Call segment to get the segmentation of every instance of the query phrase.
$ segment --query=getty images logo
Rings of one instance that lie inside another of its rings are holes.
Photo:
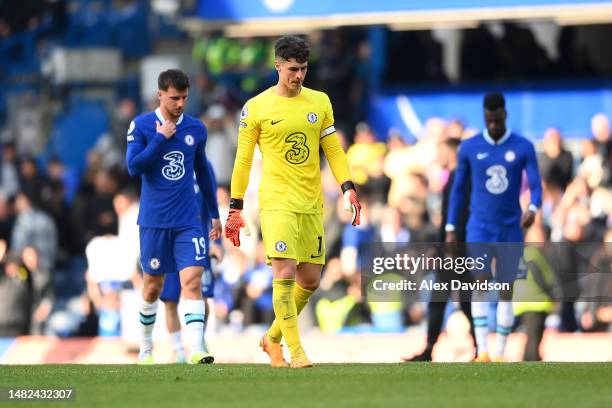
[[[267,9],[271,12],[276,13],[282,13],[286,11],[293,5],[294,1],[295,0],[263,0],[263,3]]]

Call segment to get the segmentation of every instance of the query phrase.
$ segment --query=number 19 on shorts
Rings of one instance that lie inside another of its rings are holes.
[[[195,237],[191,239],[194,244],[196,253],[195,259],[197,260],[201,260],[205,258],[207,253],[206,244],[205,238],[203,237],[197,238]]]

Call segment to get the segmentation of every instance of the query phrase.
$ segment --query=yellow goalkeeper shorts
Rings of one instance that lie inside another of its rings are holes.
[[[323,226],[323,214],[305,214],[279,210],[261,210],[260,215],[261,228],[267,260],[270,265],[270,258],[282,258],[295,259],[298,264],[304,262],[323,265],[325,261],[325,238]]]

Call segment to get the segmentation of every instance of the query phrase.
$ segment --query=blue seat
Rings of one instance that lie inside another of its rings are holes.
[[[74,100],[66,112],[57,117],[50,137],[47,152],[48,156],[56,155],[68,166],[73,168],[80,174],[85,169],[87,152],[94,146],[100,136],[108,131],[110,126],[108,115],[104,106],[101,102],[82,100]]]

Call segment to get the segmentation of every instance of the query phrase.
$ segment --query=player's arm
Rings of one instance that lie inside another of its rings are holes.
[[[542,202],[542,188],[540,175],[535,150],[533,144],[529,143],[527,150],[527,153],[525,166],[530,192],[530,204],[528,210],[521,216],[521,228],[527,228],[531,226],[535,219],[535,214],[541,206]]]
[[[334,126],[334,121],[333,112],[329,98],[326,98],[325,118],[323,124],[323,129],[320,136],[320,145],[332,170],[333,175],[340,186],[344,197],[345,210],[352,212],[352,225],[356,226],[360,224],[360,216],[361,206],[358,199],[355,186],[351,178],[347,157],[342,147]]]
[[[157,122],[157,130],[155,136],[147,143],[145,138],[140,129],[132,122],[127,137],[127,144],[126,159],[128,171],[131,176],[135,176],[140,175],[150,167],[159,156],[159,150],[162,142],[171,137],[175,132],[175,125],[170,121],[166,121],[163,126]]]
[[[468,155],[465,148],[460,147],[458,154],[458,164],[455,172],[455,176],[450,195],[448,211],[447,223],[445,227],[446,233],[446,242],[456,242],[457,238],[456,237],[455,230],[461,214],[464,208],[466,199],[465,194],[466,190],[466,186],[470,176],[470,167]]]
[[[241,113],[239,126],[238,145],[231,180],[231,189],[230,210],[225,227],[225,236],[236,246],[240,246],[240,229],[245,227],[248,235],[248,229],[242,215],[243,204],[243,200],[248,184],[255,146],[259,137],[260,128],[253,105],[247,102]]]
[[[208,163],[205,151],[205,142],[203,141],[197,145],[194,170],[196,175],[196,180],[200,189],[201,194],[204,201],[204,205],[208,208],[212,223],[212,227],[209,236],[213,240],[218,238],[221,233],[221,224],[219,218],[218,204],[216,194],[216,184],[212,170]]]
[[[332,170],[332,172],[336,180],[341,187],[344,196],[345,210],[352,212],[353,216],[352,221],[352,226],[360,225],[360,214],[361,206],[358,200],[355,186],[351,179],[347,158],[334,129],[333,133],[322,136],[320,144]]]

